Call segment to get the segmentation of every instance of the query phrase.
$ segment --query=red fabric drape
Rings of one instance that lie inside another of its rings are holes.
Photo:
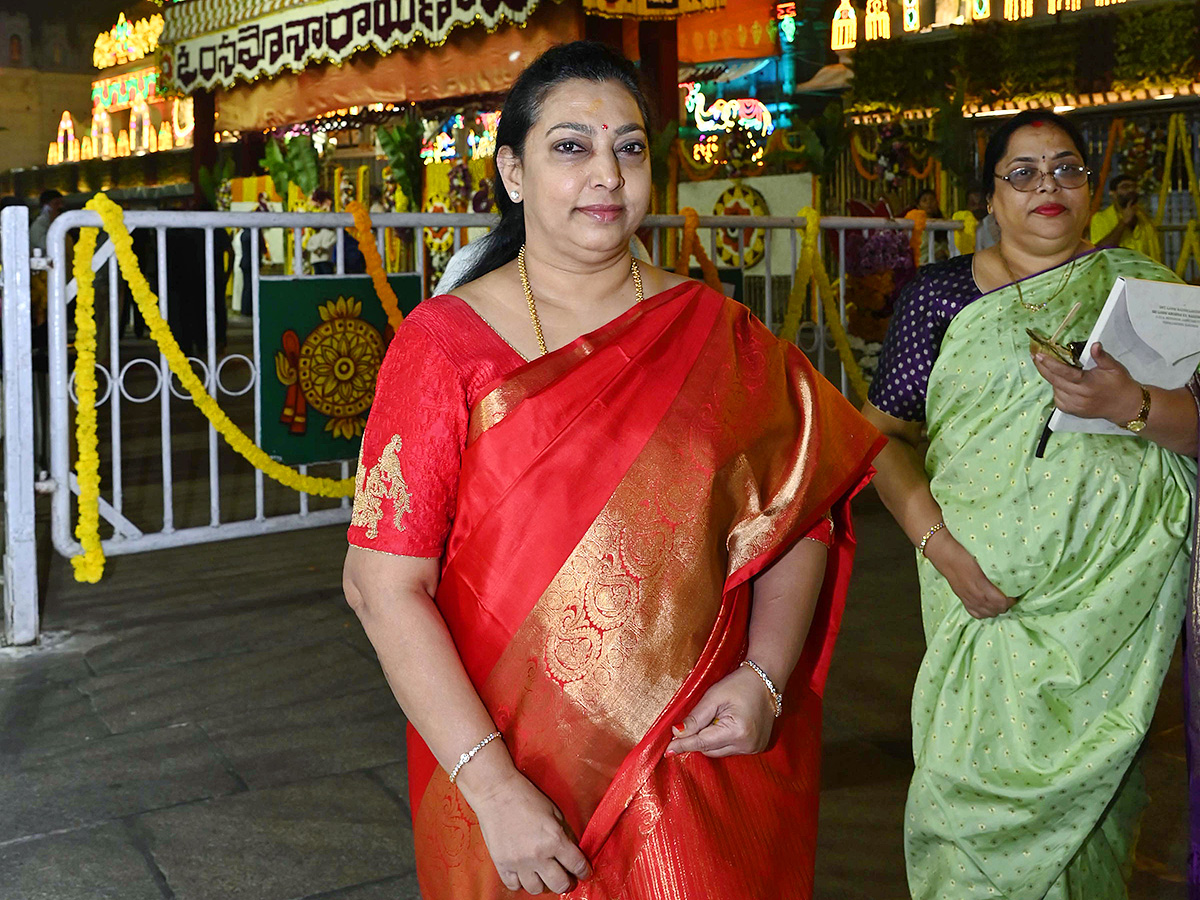
[[[847,500],[865,481],[882,439],[791,344],[780,342],[739,305],[690,282],[646,301],[607,326],[504,377],[476,406],[462,466],[458,508],[436,599],[469,673],[520,769],[560,807],[597,874],[570,894],[577,900],[718,896],[724,899],[811,896],[819,772],[820,697],[839,623],[854,547]],[[664,757],[671,723],[680,722],[706,689],[735,668],[745,652],[751,580],[832,507],[837,526],[819,606],[771,745],[762,755],[722,760]],[[410,732],[410,784],[422,894],[430,899],[510,897],[493,869],[474,817],[418,736]]]

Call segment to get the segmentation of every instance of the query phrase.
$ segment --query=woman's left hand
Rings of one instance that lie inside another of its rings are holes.
[[[1040,353],[1033,356],[1034,363],[1039,372],[1053,387],[1055,407],[1065,413],[1085,418],[1100,418],[1115,422],[1129,421],[1137,415],[1142,403],[1141,388],[1121,363],[1104,351],[1102,345],[1098,342],[1092,346],[1092,356],[1096,364],[1092,369],[1080,370]]]
[[[696,751],[713,758],[760,753],[765,749],[770,739],[775,720],[774,702],[763,681],[747,667],[739,667],[708,690],[682,724],[682,729],[674,727],[674,737],[665,752],[672,754]]]

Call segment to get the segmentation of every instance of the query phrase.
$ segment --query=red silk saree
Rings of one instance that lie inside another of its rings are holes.
[[[791,344],[779,341],[741,306],[694,282],[658,294],[567,347],[521,366],[484,390],[472,409],[437,601],[465,665],[519,769],[559,806],[595,871],[566,896],[578,899],[811,897],[817,810],[822,689],[839,623],[855,545],[847,501],[866,481],[883,440]],[[680,722],[706,689],[734,669],[744,656],[752,579],[832,509],[836,530],[818,610],[771,743],[761,755],[711,760],[699,754],[664,757],[672,723]],[[416,733],[409,729],[409,774],[420,885],[426,900],[507,898],[472,812]]]

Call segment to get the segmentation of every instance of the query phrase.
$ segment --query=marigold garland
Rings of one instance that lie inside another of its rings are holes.
[[[154,339],[173,372],[196,405],[232,449],[267,476],[289,488],[309,494],[334,498],[353,496],[354,477],[340,480],[303,475],[271,458],[233,423],[200,381],[159,311],[158,300],[139,268],[121,208],[104,194],[98,194],[84,207],[98,213],[112,241],[119,268]],[[73,263],[78,287],[76,314],[76,374],[79,501],[80,516],[76,534],[86,552],[73,560],[76,580],[95,583],[103,573],[104,557],[98,534],[99,464],[95,423],[95,366],[94,275],[91,269],[97,229],[84,229]]]
[[[853,390],[864,402],[867,397],[867,384],[861,368],[854,357],[840,313],[835,303],[833,286],[817,248],[820,226],[820,217],[813,207],[806,207],[797,214],[806,220],[799,263],[794,277],[781,334],[788,340],[793,340],[798,330],[805,306],[810,282],[824,309],[825,320],[833,335],[835,345]]]
[[[676,274],[687,275],[691,258],[695,256],[702,271],[705,283],[718,292],[722,292],[719,275],[715,266],[705,251],[698,236],[699,213],[693,207],[685,207],[680,211],[685,220],[681,245],[675,268]]]
[[[1091,201],[1091,213],[1094,214],[1099,210],[1105,186],[1109,176],[1113,156],[1119,137],[1122,133],[1123,121],[1122,117],[1116,117],[1111,122],[1104,156],[1096,184],[1096,188]]]
[[[951,218],[962,223],[963,227],[961,231],[955,233],[954,238],[959,254],[964,255],[974,252],[978,221],[970,210],[963,210],[955,213]]]
[[[1200,264],[1200,221],[1193,219],[1186,226],[1175,271],[1176,275],[1182,280],[1186,273],[1189,262],[1193,258]]]
[[[852,135],[850,144],[852,161],[859,175],[863,178],[869,181],[874,181],[879,180],[880,176],[878,173],[874,174],[870,173],[863,164],[862,160],[864,157],[873,162],[877,157],[868,153],[862,145],[858,135]]]
[[[914,222],[914,226],[910,239],[910,246],[913,252],[914,264],[919,268],[921,264],[922,243],[927,223],[927,215],[922,209],[912,209],[904,217]]]
[[[374,231],[369,211],[356,199],[346,206],[345,211],[351,213],[355,221],[354,234],[366,263],[366,267],[385,312],[393,332],[398,331],[403,318],[396,295],[389,282],[376,244],[373,238]]]
[[[103,575],[105,559],[99,536],[99,502],[100,486],[96,402],[97,381],[95,372],[96,352],[95,294],[91,264],[97,241],[98,228],[83,228],[74,255],[74,273],[78,287],[75,315],[76,333],[75,391],[77,400],[76,435],[79,456],[76,468],[79,487],[78,521],[75,533],[84,550],[72,559],[75,580],[87,583],[97,583]]]

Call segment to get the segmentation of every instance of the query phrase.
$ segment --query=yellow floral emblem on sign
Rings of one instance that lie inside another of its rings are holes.
[[[293,349],[299,342],[284,335],[284,350],[276,353],[276,375],[283,384],[296,387],[306,404],[329,418],[324,429],[350,441],[362,434],[365,424],[364,415],[373,400],[375,380],[385,352],[383,338],[375,327],[360,318],[363,304],[353,298],[340,297],[318,308],[323,322],[309,334],[297,351]],[[303,432],[303,418],[299,427],[293,426],[293,432]],[[289,402],[289,410],[296,406]]]

